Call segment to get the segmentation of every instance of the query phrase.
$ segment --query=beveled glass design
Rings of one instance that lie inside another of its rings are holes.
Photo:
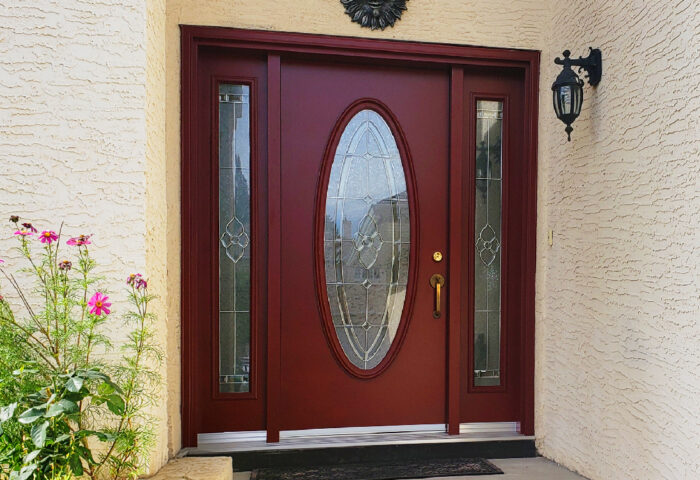
[[[250,220],[250,87],[246,85],[220,84],[218,93],[219,97],[219,375],[220,393],[250,392],[250,347],[251,343],[250,326],[250,278],[251,266],[250,245],[251,241]]]
[[[405,300],[409,266],[410,230],[409,208],[405,176],[401,158],[395,139],[387,122],[376,111],[365,109],[353,116],[342,133],[332,164],[326,200],[324,239],[324,258],[327,293],[334,330],[345,355],[352,364],[362,370],[368,370],[378,366],[388,353],[399,328]]]
[[[474,334],[474,386],[491,386],[500,385],[501,323],[501,227],[502,205],[502,139],[503,103],[499,101],[478,100],[477,105],[476,142],[476,186],[474,287],[475,291]]]

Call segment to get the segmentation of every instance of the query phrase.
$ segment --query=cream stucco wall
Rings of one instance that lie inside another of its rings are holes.
[[[129,272],[143,272],[152,279],[151,288],[162,297],[156,310],[160,317],[159,332],[163,338],[169,330],[166,326],[166,262],[161,256],[166,239],[164,198],[165,194],[164,164],[165,96],[164,44],[165,0],[117,0],[102,2],[75,0],[40,0],[31,2],[0,0],[0,227],[0,255],[14,271],[16,257],[8,217],[14,213],[42,228],[57,229],[63,220],[65,234],[91,233],[103,285],[110,293],[117,316],[128,308],[123,281]],[[164,410],[158,409],[158,441],[152,457],[153,470],[168,460],[168,427],[176,424],[168,421]],[[117,329],[108,332],[118,344],[124,334]],[[161,395],[164,406],[168,397],[165,388]]]
[[[160,337],[167,351],[166,390],[159,414],[163,417],[154,467],[179,450],[179,320],[180,135],[179,87],[179,23],[536,49],[542,51],[539,149],[536,380],[536,436],[541,453],[594,479],[688,479],[700,477],[700,304],[699,285],[700,145],[700,64],[700,8],[695,0],[557,2],[525,0],[479,2],[458,0],[410,0],[408,11],[394,29],[374,33],[349,22],[337,0],[113,0],[109,2],[41,0],[31,3],[0,0],[0,215],[18,213],[45,225],[65,218],[67,228],[95,233],[105,276],[120,280],[125,271],[145,270],[160,295]],[[584,107],[569,144],[551,109],[549,87],[557,72],[550,60],[566,47],[581,55],[589,45],[603,49],[604,77],[597,90],[586,86]],[[547,229],[554,229],[554,246],[547,246]],[[10,244],[0,238],[0,258]]]
[[[554,245],[549,249],[540,234],[537,333],[537,435],[540,452],[594,479],[700,479],[700,61],[700,3],[694,0],[648,2],[637,0],[607,1],[595,0],[582,2],[553,2],[549,54],[544,54],[542,95],[555,76],[547,60],[566,47],[582,55],[588,45],[603,49],[604,75],[598,89],[586,88],[583,112],[574,125],[572,143],[566,143],[562,128],[548,107],[541,111],[541,137],[548,138],[540,153],[540,227],[554,229]]]

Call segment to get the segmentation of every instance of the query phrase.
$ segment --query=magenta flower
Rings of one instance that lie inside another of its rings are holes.
[[[147,282],[145,279],[141,278],[140,279],[136,281],[135,288],[138,289],[146,289],[147,287]]]
[[[67,245],[74,246],[79,246],[92,244],[89,240],[91,236],[92,235],[79,235],[78,237],[74,237],[69,239],[66,243]]]
[[[37,233],[38,232],[36,228],[30,223],[23,223],[22,225],[24,228],[25,229],[33,233]]]
[[[18,230],[14,232],[14,235],[25,236],[30,236],[34,234],[30,231],[23,229],[22,230]]]
[[[53,231],[42,231],[39,238],[40,238],[41,243],[45,243],[50,245],[52,243],[58,239],[58,238],[57,234]]]
[[[96,292],[91,298],[88,302],[88,306],[91,307],[89,311],[90,313],[95,315],[100,316],[104,313],[106,315],[110,314],[109,308],[112,304],[108,302],[109,296],[104,295],[100,292]]]
[[[127,277],[126,282],[127,285],[132,285],[137,286],[138,282],[142,280],[142,275],[137,273],[136,274],[132,273]]]

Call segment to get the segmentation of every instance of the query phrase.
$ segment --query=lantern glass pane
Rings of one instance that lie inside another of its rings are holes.
[[[559,94],[558,89],[553,91],[553,105],[557,118],[561,118],[561,111],[559,103]]]
[[[572,111],[572,87],[569,85],[565,85],[560,87],[559,92],[560,101],[561,105],[561,113],[568,116]]]
[[[576,86],[577,87],[574,87],[575,94],[574,113],[577,117],[579,114],[581,109],[583,97],[583,91],[581,86]]]

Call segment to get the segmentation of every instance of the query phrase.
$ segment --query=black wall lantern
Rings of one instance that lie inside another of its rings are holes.
[[[579,115],[583,101],[583,89],[584,81],[573,71],[572,66],[580,67],[577,71],[586,70],[588,81],[591,86],[596,86],[600,81],[602,73],[602,58],[600,49],[590,48],[590,54],[587,58],[570,59],[570,50],[563,51],[563,60],[558,57],[554,60],[555,64],[563,65],[563,69],[556,79],[552,86],[554,110],[558,118],[567,125],[565,130],[570,142],[572,129],[571,125]]]

